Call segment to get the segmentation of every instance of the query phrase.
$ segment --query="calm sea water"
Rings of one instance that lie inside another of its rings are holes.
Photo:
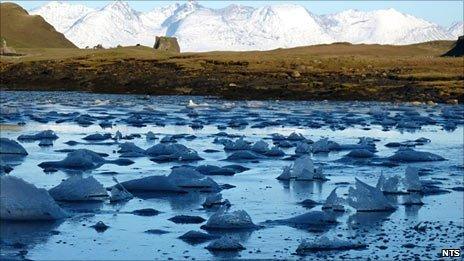
[[[105,186],[113,186],[112,176],[104,172],[113,171],[120,182],[152,175],[169,174],[172,167],[179,163],[154,163],[146,157],[133,159],[135,164],[128,166],[105,165],[95,170],[82,173],[45,173],[37,165],[43,161],[62,160],[67,155],[56,150],[83,148],[109,154],[110,159],[118,158],[117,145],[93,145],[81,144],[70,146],[64,143],[71,140],[85,143],[82,137],[94,133],[142,134],[141,138],[129,140],[145,150],[160,141],[146,141],[145,134],[152,130],[159,138],[174,134],[192,134],[197,137],[192,140],[181,139],[177,141],[195,150],[205,159],[190,165],[211,164],[221,166],[232,163],[224,160],[228,155],[220,144],[213,144],[214,134],[219,132],[217,125],[225,125],[232,119],[242,119],[250,124],[241,128],[228,128],[224,131],[230,134],[244,135],[246,140],[253,141],[263,139],[271,144],[270,135],[275,132],[285,135],[297,132],[314,141],[324,137],[343,144],[357,142],[359,137],[376,137],[377,156],[384,157],[392,155],[397,149],[383,146],[389,142],[399,142],[424,137],[430,139],[430,143],[417,147],[418,150],[436,153],[448,160],[440,162],[419,163],[388,167],[340,163],[336,161],[348,153],[344,151],[312,156],[316,166],[322,165],[330,180],[326,182],[281,182],[275,179],[291,161],[279,159],[266,159],[256,163],[239,163],[251,170],[232,176],[211,176],[216,182],[232,184],[235,188],[222,191],[222,195],[233,204],[231,210],[243,209],[249,213],[255,223],[291,217],[309,211],[296,203],[307,198],[323,202],[333,188],[338,186],[339,195],[346,194],[350,185],[335,185],[340,182],[347,182],[353,185],[355,177],[375,186],[380,173],[404,175],[405,168],[411,165],[428,171],[422,178],[442,182],[439,186],[451,192],[447,194],[422,197],[424,207],[408,207],[398,204],[402,196],[394,196],[389,199],[399,207],[395,212],[386,214],[381,213],[361,214],[352,209],[338,216],[338,225],[319,232],[274,225],[252,232],[229,233],[237,238],[247,249],[237,253],[213,253],[203,248],[209,243],[190,245],[177,238],[189,230],[200,230],[200,224],[175,224],[167,219],[179,214],[196,215],[208,218],[213,212],[203,210],[201,206],[207,194],[191,193],[179,196],[169,195],[145,198],[136,198],[121,204],[99,203],[65,204],[65,208],[75,213],[74,217],[57,222],[2,223],[1,236],[1,251],[6,255],[14,255],[23,250],[23,256],[34,260],[131,259],[218,259],[222,258],[299,259],[294,253],[302,239],[312,240],[321,235],[343,238],[353,238],[369,244],[366,250],[308,254],[307,258],[376,258],[390,260],[397,256],[404,258],[418,256],[424,259],[435,259],[442,248],[464,247],[463,192],[448,190],[453,187],[463,186],[463,124],[456,119],[456,129],[445,131],[442,126],[451,120],[441,117],[445,105],[432,107],[388,104],[390,103],[269,101],[261,102],[227,101],[203,97],[149,97],[130,95],[111,95],[78,93],[16,92],[1,92],[2,116],[1,137],[15,139],[22,134],[32,134],[42,130],[54,130],[59,137],[52,147],[39,147],[37,142],[21,143],[30,154],[22,160],[13,162],[14,170],[8,174],[19,177],[41,188],[50,189],[71,175],[92,175]],[[415,130],[385,129],[368,113],[373,107],[385,109],[392,116],[414,111],[437,121]],[[112,116],[113,128],[102,129],[97,123],[85,128],[73,122],[54,123],[60,116],[52,112],[88,114],[92,116]],[[143,127],[130,126],[123,120],[137,113],[152,121]],[[153,208],[163,212],[159,215],[150,217],[137,216],[127,213],[140,208]],[[190,99],[207,106],[194,109],[198,115],[190,118],[185,106]],[[426,233],[417,233],[411,227],[422,221],[432,222]],[[103,233],[99,233],[89,227],[100,220],[111,227]],[[250,127],[260,122],[279,122],[274,126],[255,128]],[[162,229],[170,233],[159,235],[143,233],[149,229]],[[192,129],[187,125],[193,121],[203,122],[203,129]],[[218,149],[218,153],[204,153],[204,149]],[[283,149],[289,155],[294,154],[294,148]],[[50,120],[46,123],[35,121],[35,117]],[[415,243],[413,248],[402,247],[407,243]],[[314,122],[321,124],[321,128],[314,128]]]

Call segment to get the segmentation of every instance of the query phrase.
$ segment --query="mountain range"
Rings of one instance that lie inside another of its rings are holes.
[[[127,2],[115,1],[98,10],[81,5],[53,1],[29,12],[39,15],[80,48],[92,47],[98,44],[108,47],[142,44],[152,46],[156,35],[176,36],[183,51],[202,51],[225,50],[241,51],[246,50],[262,50],[338,42],[387,44],[400,45],[436,40],[454,40],[464,32],[464,23],[460,21],[447,28],[414,16],[402,13],[392,9],[369,11],[348,10],[328,15],[317,15],[298,5],[272,5],[255,8],[241,5],[233,5],[220,9],[211,9],[192,1],[181,4],[175,3],[156,8],[148,12],[140,12],[133,10]]]

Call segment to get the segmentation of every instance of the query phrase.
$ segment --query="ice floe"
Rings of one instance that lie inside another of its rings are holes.
[[[7,175],[0,177],[0,218],[3,220],[27,220],[31,221],[36,220],[55,220],[67,217],[68,215],[55,201],[45,189],[39,189],[33,185],[19,178]]]
[[[325,202],[322,207],[323,210],[330,210],[340,212],[344,212],[345,210],[343,205],[345,204],[345,199],[342,198],[338,196],[336,192],[337,188],[334,188],[327,198]]]
[[[313,240],[315,241],[310,242],[303,240],[298,247],[296,251],[297,254],[303,254],[311,252],[324,251],[342,250],[361,249],[368,247],[366,244],[360,242],[344,240],[336,238],[330,239],[324,236],[317,238]]]
[[[58,137],[55,133],[54,131],[50,130],[44,130],[46,131],[42,131],[33,135],[26,135],[24,134],[19,136],[18,139],[19,140],[38,140],[47,139],[54,140],[58,139]]]
[[[197,244],[213,240],[219,238],[219,236],[197,231],[192,230],[187,232],[178,238],[180,239],[191,244]]]
[[[133,164],[134,162],[128,159],[107,160],[105,159],[97,153],[90,150],[84,149],[78,149],[67,154],[66,158],[60,161],[55,161],[43,162],[39,164],[39,167],[46,169],[48,168],[85,170],[95,169],[101,166],[101,165],[109,163],[109,164],[124,165],[122,166]]]
[[[294,227],[300,228],[323,227],[333,225],[337,223],[336,218],[330,213],[325,212],[321,211],[312,211],[286,219],[282,219],[268,222],[269,223],[273,223],[287,225]]]
[[[389,211],[393,211],[397,208],[391,205],[380,189],[371,186],[355,178],[355,188],[351,187],[349,188],[347,201],[350,206],[354,208],[359,212],[366,212]]]
[[[255,225],[252,220],[248,213],[243,210],[229,211],[226,206],[222,206],[218,211],[211,215],[206,224],[201,227],[202,229],[213,230],[238,230],[255,229],[260,227]]]
[[[17,142],[16,141],[5,138],[0,138],[0,154],[7,154],[24,155],[28,155],[27,151],[25,150],[23,146],[22,146]]]
[[[106,190],[101,183],[99,183],[92,175],[86,178],[76,175],[68,178],[55,187],[49,190],[50,195],[57,201],[99,201],[106,200],[108,196]]]
[[[212,251],[238,251],[243,250],[246,248],[241,245],[239,241],[228,236],[224,236],[220,238],[215,240],[206,246],[205,248]]]
[[[412,162],[420,162],[437,161],[441,161],[445,160],[443,157],[432,153],[428,152],[417,151],[410,148],[400,148],[399,150],[395,152],[396,153],[388,158],[390,161],[399,162],[403,162],[407,163]]]

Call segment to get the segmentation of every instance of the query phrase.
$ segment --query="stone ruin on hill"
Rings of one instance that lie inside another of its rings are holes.
[[[0,40],[0,55],[9,56],[14,56],[18,55],[14,49],[10,47],[7,46],[6,39],[2,37]]]
[[[155,40],[154,49],[159,50],[176,53],[180,53],[180,47],[178,43],[177,38],[173,37],[168,37],[164,36],[158,37],[160,36],[156,36]]]
[[[459,37],[452,49],[450,50],[442,56],[449,56],[460,57],[464,56],[464,36],[459,36]]]

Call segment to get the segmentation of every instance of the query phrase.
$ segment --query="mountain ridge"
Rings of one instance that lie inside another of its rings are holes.
[[[149,46],[153,45],[155,35],[173,36],[178,38],[182,51],[208,51],[221,50],[228,51],[266,50],[337,42],[390,44],[399,45],[438,40],[454,40],[461,24],[457,23],[453,28],[445,28],[420,18],[391,9],[378,10],[366,12],[352,9],[329,15],[316,15],[300,5],[290,4],[264,6],[255,8],[242,5],[232,5],[219,9],[208,8],[192,1],[181,4],[176,3],[156,8],[148,12],[138,12],[132,9],[128,3],[117,0],[98,10],[89,10],[82,7],[73,7],[69,4],[62,4],[62,10],[59,12],[59,3],[51,2],[42,7],[33,10],[32,13],[41,15],[52,24],[57,23],[62,24],[57,17],[51,19],[47,5],[54,6],[53,12],[62,14],[62,18],[69,25],[69,10],[82,10],[82,16],[67,29],[63,26],[55,26],[80,48],[101,44],[106,47],[142,44]]]

